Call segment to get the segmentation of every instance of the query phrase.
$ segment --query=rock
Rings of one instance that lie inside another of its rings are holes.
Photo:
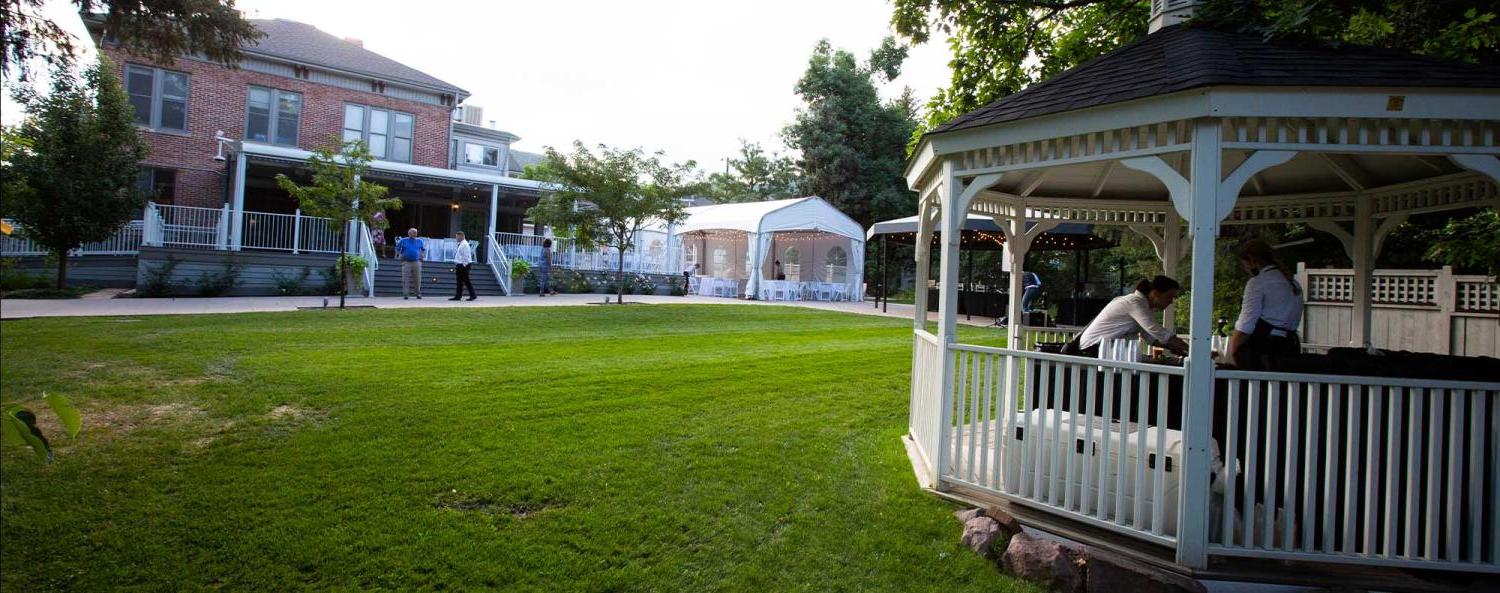
[[[968,520],[964,525],[962,540],[963,544],[986,558],[995,558],[994,544],[1004,536],[999,522],[992,518],[982,515],[977,515]]]
[[[1057,542],[1032,537],[1023,533],[1019,533],[1010,537],[1010,541],[1000,560],[1003,569],[1013,575],[1042,585],[1053,591],[1065,593],[1082,593],[1085,589],[1087,574],[1087,562],[1082,552]],[[1094,591],[1131,590],[1127,588],[1102,587]]]
[[[984,509],[984,515],[997,521],[1000,525],[1001,530],[1007,537],[1025,532],[1021,525],[1014,517],[994,506],[991,506]]]
[[[972,519],[976,517],[985,515],[985,509],[981,508],[972,508],[970,509],[963,509],[955,512],[954,514],[959,523],[966,524]]]
[[[1196,580],[1160,569],[1117,555],[1091,548],[1087,553],[1088,570],[1086,577],[1088,591],[1129,591],[1143,593],[1207,593],[1207,588]]]

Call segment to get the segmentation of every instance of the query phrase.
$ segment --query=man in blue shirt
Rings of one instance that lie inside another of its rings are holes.
[[[415,286],[415,295],[417,299],[422,299],[421,288],[422,259],[425,254],[425,245],[417,236],[419,230],[412,228],[407,231],[407,236],[399,240],[395,246],[398,258],[401,260],[402,270],[401,276],[402,280],[403,300],[409,299]]]
[[[1033,272],[1023,272],[1023,285],[1022,308],[1023,313],[1030,313],[1035,302],[1040,296],[1042,283],[1038,275]]]

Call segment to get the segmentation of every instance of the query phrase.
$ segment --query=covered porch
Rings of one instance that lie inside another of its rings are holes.
[[[1365,63],[1338,49],[1277,48],[1276,57],[1298,63],[1343,64],[1360,78],[1314,83],[1234,70],[1234,87],[1214,82],[1215,57],[1202,48],[1233,47],[1250,54],[1266,44],[1253,37],[1178,26],[952,121],[925,137],[908,167],[907,182],[918,194],[917,285],[925,285],[930,258],[940,257],[939,321],[934,331],[920,315],[914,326],[908,449],[923,485],[966,502],[1010,507],[1026,524],[1197,577],[1311,582],[1339,573],[1347,584],[1398,570],[1405,584],[1443,582],[1434,588],[1479,588],[1500,573],[1500,382],[1490,362],[1445,357],[1446,370],[1371,352],[1372,270],[1385,237],[1411,213],[1500,207],[1500,74],[1484,69],[1417,58],[1385,65],[1414,75],[1360,72]],[[1189,356],[1178,361],[1118,343],[1096,359],[1035,351],[1036,342],[1065,342],[1074,332],[1022,326],[1018,300],[1012,300],[1006,348],[961,344],[956,333],[961,225],[975,214],[994,219],[1011,249],[1010,293],[1019,294],[1025,254],[1038,234],[1064,223],[1119,225],[1150,239],[1168,277],[1186,272]],[[1353,322],[1345,349],[1325,359],[1303,352],[1309,365],[1296,372],[1243,371],[1217,361],[1213,302],[1217,240],[1223,225],[1303,223],[1338,238],[1350,262]],[[1200,79],[1137,86],[1157,71],[1204,69]],[[1079,86],[1087,80],[1111,80],[1114,87]],[[927,296],[918,290],[916,311],[925,311]],[[935,232],[942,236],[938,255],[929,246]]]

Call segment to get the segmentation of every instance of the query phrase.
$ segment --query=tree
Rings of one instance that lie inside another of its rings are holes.
[[[707,194],[719,202],[747,202],[789,198],[798,196],[800,177],[795,160],[779,154],[769,154],[757,143],[752,143],[742,139],[738,158],[728,158],[726,173],[714,173],[709,176]]]
[[[242,58],[241,47],[264,36],[234,7],[234,0],[70,0],[82,13],[99,16],[108,35],[128,53],[166,64],[183,55],[198,55],[232,68]],[[9,75],[13,66],[22,79],[28,78],[30,61],[38,58],[52,67],[69,66],[77,53],[76,40],[56,23],[42,16],[41,9],[46,0],[0,0],[0,29],[3,33],[4,50],[0,55],[0,69]]]
[[[952,54],[950,83],[927,102],[925,122],[920,132],[1136,40],[1147,33],[1150,5],[1149,0],[894,0],[892,23],[896,33],[912,44],[928,43],[933,32],[946,36]],[[1301,38],[1333,43],[1357,43],[1479,63],[1493,63],[1499,56],[1500,25],[1493,3],[1480,0],[1349,0],[1338,2],[1302,2],[1283,0],[1209,0],[1197,10],[1192,26],[1211,26],[1258,33],[1268,38]]]
[[[807,71],[794,88],[806,103],[783,133],[788,146],[801,151],[802,193],[820,196],[865,226],[884,218],[910,215],[915,211],[915,197],[906,189],[903,172],[905,157],[902,147],[915,128],[915,106],[909,90],[897,101],[881,102],[876,84],[896,79],[907,52],[890,37],[861,65],[850,52],[833,49],[827,40],[820,41],[814,49]]]
[[[1444,227],[1422,233],[1422,238],[1433,242],[1425,255],[1427,259],[1436,261],[1455,267],[1481,269],[1491,277],[1500,275],[1500,214],[1494,209],[1486,209],[1470,217],[1449,219]]]
[[[686,217],[682,199],[698,191],[700,184],[692,180],[695,163],[663,165],[660,152],[648,155],[640,148],[625,150],[599,145],[597,155],[575,140],[573,154],[565,156],[551,147],[547,148],[544,162],[539,166],[525,169],[533,179],[551,184],[550,190],[526,215],[539,224],[565,229],[583,246],[600,245],[615,249],[619,255],[616,284],[618,301],[623,303],[625,253],[634,248],[637,235],[644,226],[656,222],[674,224]]]
[[[6,156],[3,204],[7,214],[23,226],[27,237],[56,254],[58,265],[56,280],[59,290],[65,285],[69,251],[85,243],[106,240],[142,208],[145,199],[136,188],[140,161],[147,151],[136,130],[132,108],[108,59],[102,59],[78,77],[66,69],[53,76],[50,93],[44,96],[21,84],[13,95],[28,114],[16,132],[22,142]]]
[[[340,254],[337,264],[341,284],[339,306],[344,309],[347,290],[347,280],[352,268],[362,268],[370,263],[347,256],[346,232],[352,221],[359,221],[371,228],[384,228],[389,224],[383,217],[376,219],[374,214],[390,209],[398,209],[403,206],[399,198],[386,198],[388,189],[379,184],[363,180],[373,158],[363,141],[340,142],[335,136],[327,146],[317,148],[307,160],[312,173],[312,185],[302,186],[283,174],[277,174],[276,181],[279,186],[297,199],[301,210],[312,216],[328,218],[330,226],[339,236]]]

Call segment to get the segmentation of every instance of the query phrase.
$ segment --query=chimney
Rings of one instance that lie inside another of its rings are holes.
[[[363,47],[363,42],[361,39],[353,37],[344,37],[343,40],[358,47]]]
[[[488,129],[497,129],[496,120],[490,119],[492,120],[488,120],[487,125]]]
[[[1148,32],[1153,33],[1164,27],[1175,25],[1187,21],[1192,17],[1196,7],[1202,4],[1204,0],[1151,0],[1151,8]]]

